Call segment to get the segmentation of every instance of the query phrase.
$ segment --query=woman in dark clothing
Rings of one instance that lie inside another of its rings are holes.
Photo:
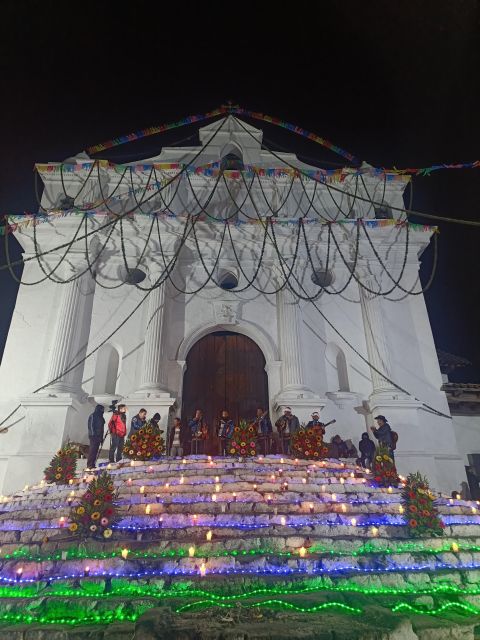
[[[159,427],[159,422],[161,418],[160,414],[159,413],[155,413],[151,419],[150,422],[153,427]]]
[[[361,466],[365,468],[372,468],[373,461],[375,452],[375,444],[369,437],[368,432],[363,432],[359,444],[359,448],[361,453],[360,462]]]
[[[104,428],[105,420],[103,416],[104,412],[104,407],[101,405],[97,405],[93,413],[88,417],[88,435],[90,443],[87,464],[87,468],[90,469],[95,467],[98,452],[103,440],[104,434]]]

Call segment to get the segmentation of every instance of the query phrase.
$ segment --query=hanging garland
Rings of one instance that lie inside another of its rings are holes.
[[[418,472],[409,474],[404,488],[402,492],[402,501],[404,509],[404,515],[408,530],[408,535],[413,537],[428,536],[443,536],[445,525],[440,519],[435,503],[435,498],[430,490],[428,480]]]
[[[46,483],[54,483],[58,485],[67,484],[75,475],[78,456],[77,452],[71,443],[67,442],[53,457],[48,467],[44,471]]]
[[[292,435],[291,444],[292,454],[299,458],[306,459],[316,459],[328,457],[329,449],[323,442],[323,432],[321,427],[314,427],[310,428],[302,427]]]
[[[230,445],[229,451],[230,455],[239,457],[252,456],[256,456],[256,450],[257,432],[255,426],[252,424],[249,425],[245,420],[241,420],[238,425],[234,427],[234,430]]]
[[[72,533],[86,537],[100,537],[107,539],[111,537],[112,533],[112,526],[118,518],[118,513],[116,503],[118,495],[114,487],[112,476],[104,470],[100,475],[92,480],[89,484],[87,490],[80,500],[79,504],[71,509],[70,518],[71,523],[69,528]]]
[[[378,486],[389,487],[398,485],[399,479],[394,461],[390,455],[389,448],[380,444],[376,449],[374,459],[373,469],[374,481]]]
[[[146,461],[158,458],[165,453],[165,444],[158,425],[149,422],[127,438],[124,447],[123,453],[128,459]]]

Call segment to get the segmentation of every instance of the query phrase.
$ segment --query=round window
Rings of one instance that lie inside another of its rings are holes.
[[[125,283],[133,285],[138,284],[144,281],[146,277],[146,273],[142,270],[137,268],[133,268],[128,270],[124,267],[121,270],[121,277]]]
[[[222,277],[219,283],[221,288],[225,290],[232,290],[238,286],[238,280],[236,276],[230,272],[226,272]]]

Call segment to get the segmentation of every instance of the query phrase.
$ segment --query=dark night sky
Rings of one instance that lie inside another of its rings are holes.
[[[228,3],[199,13],[179,3],[167,14],[164,3],[136,2],[123,9],[120,3],[9,2],[0,7],[0,55],[2,147],[0,162],[0,213],[35,210],[32,167],[35,161],[60,161],[92,144],[148,126],[176,120],[191,113],[201,113],[231,99],[245,107],[287,119],[329,139],[373,165],[403,167],[479,159],[480,7],[475,0],[344,1],[285,5],[284,10],[265,5],[267,18],[259,16],[256,3]],[[458,381],[480,382],[480,318],[478,260],[480,230],[441,222],[439,269],[427,299],[437,347],[469,359],[473,364],[453,376]],[[414,208],[439,215],[479,220],[480,170],[440,172],[428,178],[416,178],[414,185]],[[194,132],[192,127],[121,147],[112,158],[120,161],[143,157]],[[321,161],[342,161],[316,145],[266,125],[265,137],[279,145]],[[5,271],[0,273],[0,356],[15,302],[16,288]],[[428,254],[423,269],[428,275],[430,262]],[[0,264],[5,262],[2,246]]]

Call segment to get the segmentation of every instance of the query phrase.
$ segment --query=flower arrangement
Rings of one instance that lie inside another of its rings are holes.
[[[128,437],[125,443],[123,451],[124,456],[131,459],[145,461],[160,457],[165,451],[165,444],[158,426],[148,421],[143,427]]]
[[[321,427],[314,427],[308,428],[303,425],[292,435],[291,442],[291,450],[294,455],[300,458],[307,459],[316,459],[328,457],[328,448],[323,441],[323,433]]]
[[[428,480],[418,472],[408,475],[406,483],[402,492],[402,499],[404,511],[404,516],[408,529],[409,535],[413,537],[426,536],[442,536],[444,531],[444,523],[440,520],[437,509],[435,505],[434,497],[430,490]]]
[[[46,482],[58,484],[68,484],[69,480],[73,479],[75,474],[78,455],[72,444],[68,441],[53,457],[49,465],[44,471]]]
[[[373,470],[374,480],[379,486],[383,486],[385,487],[398,485],[399,479],[394,461],[391,456],[388,448],[384,445],[380,445],[376,448],[373,465]]]
[[[240,457],[252,456],[256,456],[257,436],[257,432],[255,424],[248,424],[245,420],[241,420],[238,426],[234,427],[233,435],[229,444],[228,450],[228,454]]]
[[[71,509],[69,530],[73,533],[85,536],[100,537],[107,539],[111,537],[112,533],[112,525],[118,517],[116,504],[117,494],[115,491],[112,477],[108,472],[104,471],[90,482],[85,493],[81,498],[79,504]]]

